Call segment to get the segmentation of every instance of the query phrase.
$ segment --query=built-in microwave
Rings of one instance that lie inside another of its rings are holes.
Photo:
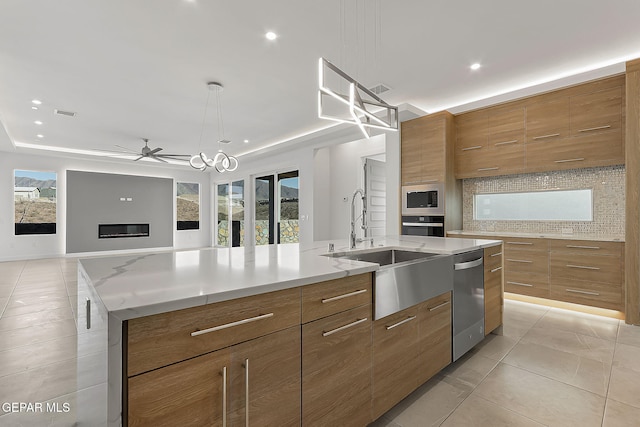
[[[402,187],[402,215],[444,215],[444,183],[435,183],[433,184],[428,184],[405,186]]]

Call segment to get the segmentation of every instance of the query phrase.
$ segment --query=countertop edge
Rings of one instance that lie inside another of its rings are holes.
[[[489,239],[492,237],[511,237],[515,238],[519,237],[524,238],[539,238],[561,240],[584,240],[608,242],[619,243],[625,243],[624,237],[610,237],[594,235],[541,233],[532,233],[481,231],[455,230],[446,232],[448,235],[455,236],[469,235],[480,236],[485,236]]]

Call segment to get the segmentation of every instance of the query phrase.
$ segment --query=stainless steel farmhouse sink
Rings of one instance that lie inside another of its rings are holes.
[[[453,256],[446,255],[384,248],[379,250],[356,253],[339,253],[326,255],[338,258],[376,263],[382,266],[375,272],[374,319],[379,319],[449,291],[453,291]]]

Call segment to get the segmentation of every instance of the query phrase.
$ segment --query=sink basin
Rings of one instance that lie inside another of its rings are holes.
[[[376,263],[382,266],[391,265],[411,261],[422,260],[439,256],[439,254],[391,249],[385,249],[373,252],[357,253],[337,254],[331,256],[338,258]]]

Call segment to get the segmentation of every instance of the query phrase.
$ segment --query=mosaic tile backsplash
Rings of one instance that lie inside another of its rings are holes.
[[[604,237],[615,236],[624,236],[625,218],[625,166],[603,167],[569,170],[468,179],[463,180],[463,227],[465,231],[485,231],[535,233],[562,233],[571,229],[574,234],[591,234]],[[473,194],[537,191],[548,189],[593,189],[593,221],[490,221],[485,220],[479,221],[473,219]]]

